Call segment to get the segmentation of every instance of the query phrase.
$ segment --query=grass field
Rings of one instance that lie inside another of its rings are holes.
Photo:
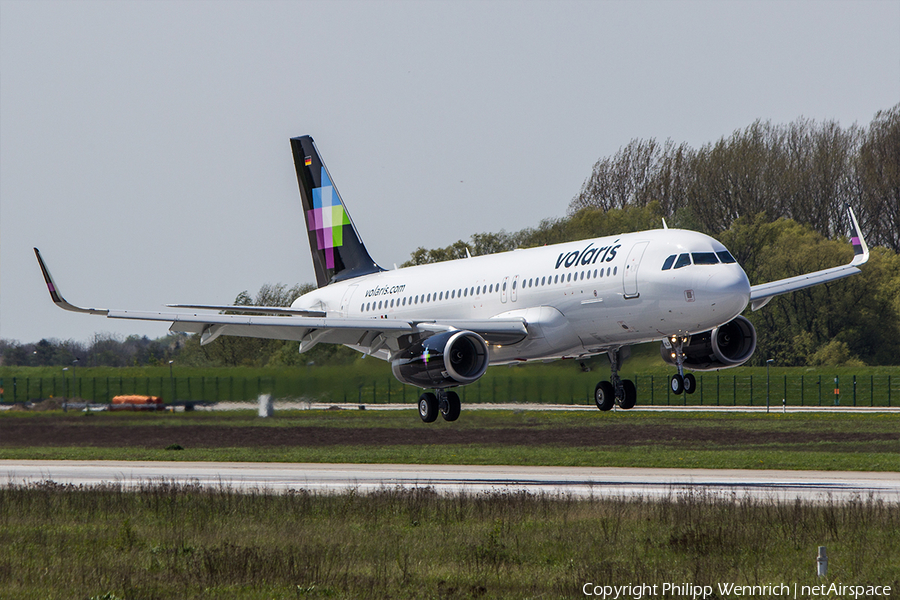
[[[484,411],[468,411],[455,423],[422,424],[414,411],[278,411],[273,418],[260,419],[250,410],[227,412],[149,413],[78,413],[14,411],[0,412],[0,459],[186,460],[538,465],[797,469],[879,471],[900,471],[900,414],[792,413],[785,414],[707,413]],[[176,444],[184,450],[165,449]]]
[[[406,491],[387,489],[366,497],[351,493],[334,496],[241,494],[224,489],[205,490],[161,485],[129,493],[116,488],[78,489],[46,484],[0,489],[0,595],[5,598],[563,598],[583,597],[583,585],[658,585],[657,592],[646,597],[692,597],[661,593],[664,583],[710,585],[722,599],[717,585],[820,584],[900,585],[900,508],[863,499],[847,504],[806,505],[686,494],[652,502],[611,498],[579,500],[516,493],[484,496],[440,497],[426,489]],[[816,549],[820,544],[828,547],[829,573],[825,580],[814,577]]]

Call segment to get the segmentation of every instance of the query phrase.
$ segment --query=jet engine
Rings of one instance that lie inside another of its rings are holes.
[[[690,336],[690,343],[683,346],[684,358],[684,367],[694,370],[713,370],[741,365],[749,359],[755,350],[757,338],[755,328],[749,320],[742,316],[738,316],[732,321],[708,331]],[[670,365],[676,365],[671,345],[664,342],[661,347],[662,358]]]
[[[401,382],[423,388],[442,388],[468,384],[480,378],[487,369],[489,358],[487,345],[481,336],[471,331],[447,331],[413,343],[395,354],[391,360],[393,374]]]

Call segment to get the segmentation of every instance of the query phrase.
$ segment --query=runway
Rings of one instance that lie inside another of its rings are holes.
[[[659,497],[688,493],[702,493],[722,497],[773,499],[788,501],[798,498],[811,502],[843,501],[872,498],[900,504],[900,476],[896,473],[808,471],[565,467],[434,465],[170,462],[104,461],[0,460],[0,486],[53,481],[57,483],[90,486],[117,484],[129,488],[164,482],[215,487],[223,486],[246,492],[257,491],[280,493],[290,490],[306,490],[324,493],[336,493],[352,490],[365,493],[387,488],[431,488],[442,494],[469,493],[473,494],[522,492],[579,497]]]

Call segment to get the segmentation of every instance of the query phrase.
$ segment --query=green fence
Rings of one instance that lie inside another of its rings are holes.
[[[62,397],[97,403],[109,403],[114,395],[137,394],[160,396],[167,402],[201,402],[254,401],[260,393],[271,393],[275,398],[340,403],[346,402],[367,404],[415,402],[422,390],[402,384],[389,375],[379,376],[346,374],[337,379],[333,374],[308,373],[296,376],[96,377],[15,377],[0,379],[0,402],[11,403]],[[823,375],[785,375],[768,378],[764,375],[736,375],[715,373],[697,375],[697,389],[694,394],[677,396],[671,393],[668,376],[643,375],[634,377],[640,405],[766,406],[767,399],[771,406],[780,406],[783,400],[787,406],[893,406],[900,402],[900,377],[888,375],[841,376],[839,381]],[[592,404],[594,385],[599,377],[581,373],[575,376],[514,373],[495,368],[473,384],[456,389],[463,401],[470,403],[507,403]]]

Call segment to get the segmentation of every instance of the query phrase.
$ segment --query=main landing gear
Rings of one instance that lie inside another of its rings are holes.
[[[673,394],[679,395],[683,393],[692,394],[696,391],[697,386],[695,377],[692,373],[685,374],[683,365],[684,361],[683,345],[688,341],[688,338],[674,336],[669,340],[672,346],[672,357],[674,358],[678,372],[670,378],[670,388]]]
[[[610,381],[602,381],[597,384],[594,395],[596,405],[600,411],[608,411],[616,404],[623,409],[630,409],[635,406],[637,397],[636,386],[631,380],[621,379],[618,374],[620,359],[619,349],[608,351],[611,370],[611,376]]]
[[[424,423],[429,423],[433,422],[437,419],[438,413],[448,422],[457,420],[461,411],[461,403],[458,394],[452,391],[448,391],[443,389],[436,389],[435,393],[427,392],[423,393],[419,398],[418,407],[420,416]]]

